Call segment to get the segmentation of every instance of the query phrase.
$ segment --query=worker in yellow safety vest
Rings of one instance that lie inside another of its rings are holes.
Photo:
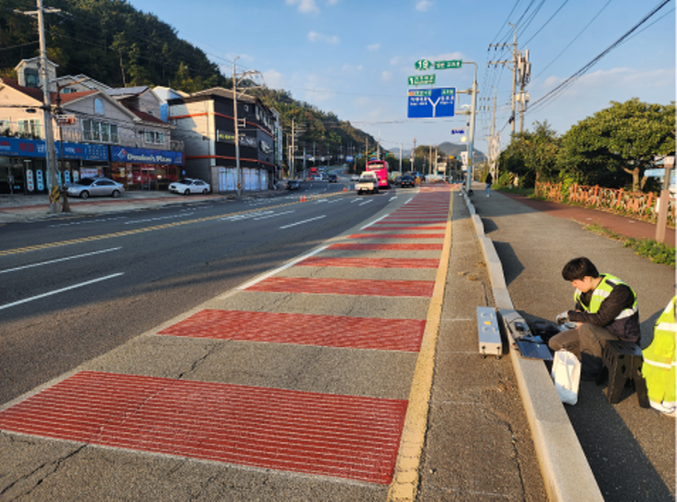
[[[654,337],[652,342],[643,352],[643,359],[642,374],[646,381],[650,403],[651,407],[675,417],[677,408],[676,389],[676,337],[677,325],[675,313],[675,306],[676,298],[674,296],[659,318],[654,329]]]

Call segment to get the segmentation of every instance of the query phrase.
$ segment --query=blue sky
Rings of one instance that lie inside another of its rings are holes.
[[[512,59],[512,48],[488,49],[491,44],[512,43],[514,30],[508,23],[516,24],[518,50],[530,49],[531,80],[527,87],[532,105],[604,52],[665,0],[656,0],[326,0],[249,0],[241,1],[129,0],[130,4],[144,12],[150,12],[176,29],[179,37],[202,49],[230,77],[234,57],[239,56],[237,69],[262,71],[268,87],[288,90],[294,98],[330,112],[381,139],[383,146],[390,150],[409,149],[415,137],[417,144],[460,143],[460,135],[452,135],[450,130],[466,127],[465,116],[440,119],[407,119],[407,77],[422,73],[413,66],[418,59],[436,60],[463,59],[462,69],[436,71],[436,87],[467,89],[472,85],[474,67],[466,62],[478,63],[479,111],[476,129],[475,147],[487,152],[485,137],[490,134],[494,93],[497,99],[496,129],[501,132],[502,148],[509,142],[510,125],[511,66],[488,66],[488,62]],[[546,120],[561,135],[573,125],[616,101],[638,97],[645,102],[667,104],[675,99],[675,0],[671,1],[553,100],[543,101],[525,114],[524,129],[533,129],[534,122]],[[470,103],[469,95],[457,95],[457,108]]]

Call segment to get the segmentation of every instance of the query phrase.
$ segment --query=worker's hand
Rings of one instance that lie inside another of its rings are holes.
[[[556,321],[558,325],[561,325],[565,323],[569,322],[568,313],[568,311],[566,311],[556,316]]]

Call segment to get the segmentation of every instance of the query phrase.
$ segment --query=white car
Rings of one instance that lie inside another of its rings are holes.
[[[206,194],[210,192],[210,185],[202,180],[187,178],[180,181],[171,183],[169,186],[169,192],[187,195],[196,193],[201,194]]]
[[[354,182],[354,181],[358,181],[359,180],[359,176],[356,174],[354,174],[352,175],[350,180]]]

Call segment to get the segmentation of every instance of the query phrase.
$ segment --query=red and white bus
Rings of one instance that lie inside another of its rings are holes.
[[[388,174],[388,162],[381,160],[372,160],[367,162],[366,166],[365,171],[370,171],[375,173],[378,178],[379,182],[379,188],[390,188]]]

